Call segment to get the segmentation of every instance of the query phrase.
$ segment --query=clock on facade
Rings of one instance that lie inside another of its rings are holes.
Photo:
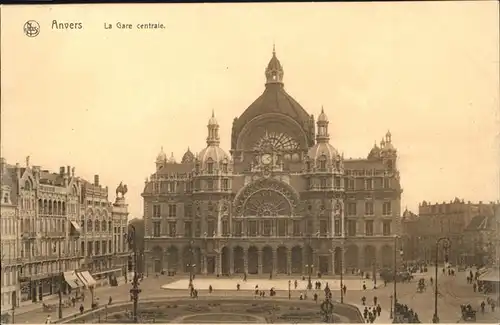
[[[263,154],[261,157],[261,162],[265,165],[269,165],[272,161],[272,156],[269,154]]]

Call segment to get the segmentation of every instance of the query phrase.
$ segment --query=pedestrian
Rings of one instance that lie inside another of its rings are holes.
[[[111,305],[112,303],[112,298],[110,295],[109,298],[108,305]]]
[[[51,324],[51,317],[52,316],[48,315],[45,321],[45,324]]]
[[[366,305],[366,298],[364,295],[361,299],[363,307],[364,306]]]
[[[342,290],[343,288],[344,297],[346,294],[347,288],[345,284],[344,283]]]
[[[376,295],[373,299],[374,305],[375,307],[377,305],[377,301],[378,299]]]
[[[76,298],[74,297],[71,298],[72,306],[75,307],[76,303]]]
[[[380,317],[381,312],[381,308],[380,304],[378,304],[376,310],[379,317]]]
[[[491,309],[493,313],[495,310],[495,301],[492,301],[491,304]]]
[[[365,305],[365,307],[363,311],[363,315],[365,320],[367,320],[368,316],[368,309]]]
[[[81,314],[83,314],[84,310],[84,307],[82,303],[79,308]]]
[[[294,287],[296,290],[298,286],[298,282],[296,279],[294,282]]]
[[[481,311],[484,315],[485,309],[485,305],[486,305],[484,301],[482,301],[480,307],[481,305]]]
[[[477,285],[475,282],[473,285],[473,290],[475,293],[477,289]]]

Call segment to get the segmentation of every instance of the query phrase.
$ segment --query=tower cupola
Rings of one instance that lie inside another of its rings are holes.
[[[283,77],[284,73],[283,68],[279,60],[276,55],[275,47],[273,44],[273,48],[272,57],[268,64],[268,65],[265,71],[266,81],[266,85],[277,84],[282,86],[283,84]]]
[[[212,109],[212,114],[211,118],[210,118],[207,126],[208,130],[207,143],[208,146],[217,146],[220,144],[219,131],[219,126],[217,121],[215,117],[214,111]]]

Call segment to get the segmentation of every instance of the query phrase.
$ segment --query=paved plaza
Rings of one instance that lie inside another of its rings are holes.
[[[240,284],[240,290],[249,290],[254,291],[257,285],[259,290],[263,290],[267,291],[273,288],[278,291],[289,291],[289,281],[291,281],[290,288],[291,291],[302,291],[307,290],[308,280],[297,280],[297,288],[295,288],[295,280],[286,278],[284,279],[263,279],[247,278],[246,282],[241,278],[195,278],[193,281],[194,288],[201,290],[208,290],[210,284],[215,292],[215,290],[233,291],[237,290],[237,285]],[[373,281],[369,280],[353,279],[344,279],[343,283],[349,291],[356,291],[363,290],[363,284],[364,282],[368,290],[373,290]],[[187,290],[189,285],[189,279],[179,279],[179,280],[162,285],[162,289],[179,290]],[[327,283],[332,292],[340,290],[340,279],[312,279],[313,287],[316,281],[322,282],[321,289],[324,289]]]
[[[249,277],[247,283],[243,282],[241,277],[229,278],[219,278],[197,275],[195,279],[195,285],[200,292],[200,299],[214,299],[218,297],[232,297],[244,299],[255,299],[254,295],[255,285],[259,284],[259,289],[268,290],[273,285],[277,291],[277,296],[272,298],[268,296],[264,299],[288,299],[288,280],[292,280],[291,293],[291,300],[298,300],[308,281],[298,280],[298,289],[294,289],[294,279],[290,277],[277,278],[272,280]],[[472,287],[465,282],[465,272],[459,272],[456,277],[439,275],[439,290],[440,294],[438,300],[439,315],[442,323],[457,323],[460,318],[460,304],[471,303],[474,308],[479,310],[479,303],[486,298],[483,293],[473,292]],[[389,283],[385,286],[377,281],[378,289],[373,289],[370,285],[371,281],[366,280],[367,291],[360,290],[363,280],[350,277],[345,280],[347,291],[343,301],[350,304],[361,305],[361,298],[365,295],[367,304],[372,305],[376,295],[383,310],[381,317],[376,322],[387,323],[390,306],[390,297],[393,293],[393,284]],[[434,290],[429,285],[424,293],[416,293],[416,283],[420,277],[428,278],[434,274],[431,270],[428,274],[418,274],[411,283],[397,283],[397,300],[407,305],[418,313],[420,320],[424,323],[431,323],[434,308]],[[144,280],[140,286],[142,290],[139,299],[188,298],[189,294],[188,286],[189,277],[185,275],[173,278],[167,276],[151,277]],[[53,321],[57,319],[57,311],[44,313],[39,303],[16,310],[15,323],[43,323],[49,313]],[[129,301],[130,284],[121,286],[100,288],[96,290],[96,296],[101,303],[106,303],[110,295],[115,303]],[[494,313],[488,308],[484,314],[478,313],[477,323],[497,323],[500,319],[497,309]],[[332,290],[334,300],[340,301],[339,284],[339,278],[320,280],[328,283]],[[78,312],[78,306],[63,309],[64,316],[71,315]],[[44,300],[48,304],[57,303],[57,298]],[[90,308],[90,299],[86,299],[84,306],[86,310]],[[214,291],[210,296],[207,291],[210,284],[214,287]],[[313,291],[323,298],[323,290]],[[236,291],[236,283],[240,283],[241,291]],[[312,277],[313,284],[319,279]]]

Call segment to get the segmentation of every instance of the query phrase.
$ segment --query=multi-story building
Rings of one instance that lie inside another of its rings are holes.
[[[2,293],[15,292],[14,287],[18,286],[17,305],[22,305],[41,300],[60,291],[67,293],[80,288],[91,288],[104,282],[94,280],[95,276],[99,280],[102,271],[108,272],[110,263],[101,257],[105,254],[98,248],[97,254],[91,253],[92,262],[88,265],[84,259],[90,246],[99,247],[95,242],[103,243],[106,254],[111,257],[113,266],[121,272],[127,262],[127,252],[113,250],[117,246],[111,242],[114,238],[114,232],[107,231],[115,219],[126,224],[128,215],[123,196],[117,199],[118,209],[102,198],[107,198],[107,188],[105,194],[75,175],[75,167],[60,167],[59,173],[53,173],[36,166],[31,166],[28,157],[24,168],[17,164],[13,167],[2,160],[2,254],[6,254],[6,259],[2,261],[2,285],[8,287],[9,292],[2,289]],[[87,232],[85,215],[88,211],[92,211],[90,220],[100,224],[98,228],[92,226],[92,232]],[[12,305],[13,293],[8,297],[2,294],[2,305]],[[95,194],[99,197],[94,200],[91,196]],[[94,272],[94,278],[90,273]]]
[[[108,187],[103,187],[99,181],[99,175],[95,175],[93,184],[87,181],[82,181],[81,205],[82,213],[81,227],[83,231],[80,244],[82,253],[85,257],[84,262],[84,268],[90,271],[95,280],[97,286],[108,284],[110,279],[114,278],[118,279],[125,276],[128,252],[128,248],[123,246],[125,228],[127,224],[128,210],[124,197],[119,197],[117,191],[117,198],[113,205],[108,198]]]
[[[219,125],[213,113],[209,120],[206,146],[196,155],[188,149],[179,163],[161,151],[156,160],[156,172],[146,181],[144,191],[145,244],[149,271],[194,272],[218,274],[244,273],[340,273],[342,262],[345,268],[371,269],[375,264],[381,267],[392,265],[396,241],[395,235],[400,233],[400,201],[401,191],[396,151],[389,131],[378,146],[374,145],[365,159],[346,159],[330,142],[328,119],[323,109],[318,118],[316,132],[314,118],[284,90],[283,69],[274,52],[265,72],[266,85],[263,93],[233,122],[230,154],[220,147]]]
[[[20,297],[20,290],[18,276],[18,271],[21,264],[20,258],[19,223],[17,204],[17,196],[13,195],[16,187],[10,174],[7,170],[7,166],[5,161],[2,157],[0,164],[1,171],[0,178],[0,219],[1,223],[0,232],[0,238],[1,248],[0,252],[1,270],[1,312],[2,316],[7,310],[10,310],[18,304],[18,297]]]
[[[419,206],[418,220],[416,228],[417,232],[411,233],[416,242],[416,246],[419,247],[419,255],[421,259],[429,261],[434,261],[436,257],[436,241],[441,237],[447,237],[450,241],[448,252],[449,260],[454,263],[463,263],[469,254],[473,254],[473,252],[464,239],[464,232],[473,219],[478,216],[493,216],[493,210],[496,203],[485,203],[481,202],[477,203],[466,202],[455,197],[454,201],[433,204],[423,201]],[[441,262],[443,255],[438,251],[438,258]]]
[[[420,260],[418,242],[418,238],[419,234],[418,231],[419,219],[417,215],[407,209],[403,213],[401,222],[402,228],[402,246],[404,259],[407,261],[416,261]]]

